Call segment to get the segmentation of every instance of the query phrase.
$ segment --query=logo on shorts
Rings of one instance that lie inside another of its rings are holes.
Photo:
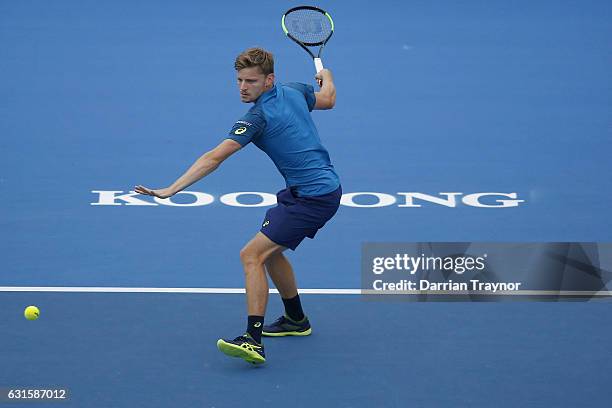
[[[247,128],[245,127],[241,127],[237,129],[236,129],[234,133],[238,135],[243,134],[245,131],[246,133]]]
[[[269,222],[271,221],[267,220],[263,223],[262,227],[265,227],[271,223]]]

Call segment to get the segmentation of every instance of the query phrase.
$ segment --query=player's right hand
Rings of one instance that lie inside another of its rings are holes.
[[[315,75],[315,78],[320,86],[322,86],[325,81],[330,80],[328,81],[333,81],[333,77],[331,71],[327,69],[324,68]]]
[[[148,195],[157,197],[163,199],[170,197],[175,194],[168,188],[160,189],[155,189],[157,190],[147,188],[141,185],[139,185],[135,187],[134,191],[140,194]]]

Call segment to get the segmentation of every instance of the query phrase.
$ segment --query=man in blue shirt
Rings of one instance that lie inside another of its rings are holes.
[[[321,89],[315,93],[312,86],[298,83],[275,84],[273,55],[261,48],[250,48],[236,58],[235,65],[241,101],[245,103],[254,103],[253,107],[233,126],[228,135],[217,147],[201,156],[187,171],[168,188],[155,190],[140,186],[135,187],[136,192],[163,198],[170,197],[214,171],[224,160],[251,142],[268,155],[284,178],[287,186],[277,194],[277,206],[268,210],[260,230],[239,253],[244,270],[248,312],[247,332],[233,340],[220,339],[216,345],[224,353],[256,364],[266,362],[261,336],[305,336],[311,333],[310,323],[303,312],[292,267],[283,253],[287,248],[294,250],[305,237],[314,238],[316,233],[337,211],[342,193],[340,182],[326,149],[322,145],[310,113],[314,109],[332,109],[335,104],[336,93],[331,72],[325,69],[316,74]],[[285,314],[270,325],[263,324],[269,291],[266,270],[279,291],[285,307]]]

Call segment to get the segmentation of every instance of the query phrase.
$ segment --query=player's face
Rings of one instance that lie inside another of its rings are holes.
[[[245,103],[254,102],[258,99],[260,95],[271,88],[274,83],[274,73],[266,75],[262,73],[260,67],[248,67],[250,68],[245,68],[237,72],[237,83],[239,88],[241,101]]]

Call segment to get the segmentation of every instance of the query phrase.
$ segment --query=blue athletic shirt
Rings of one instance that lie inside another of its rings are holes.
[[[245,146],[251,141],[270,157],[285,180],[287,187],[294,187],[299,196],[319,196],[335,191],[340,185],[339,178],[332,165],[328,152],[322,145],[316,128],[310,114],[314,107],[316,101],[313,86],[299,83],[278,84],[262,94],[256,101],[253,107],[239,120],[235,123],[227,137]]]

